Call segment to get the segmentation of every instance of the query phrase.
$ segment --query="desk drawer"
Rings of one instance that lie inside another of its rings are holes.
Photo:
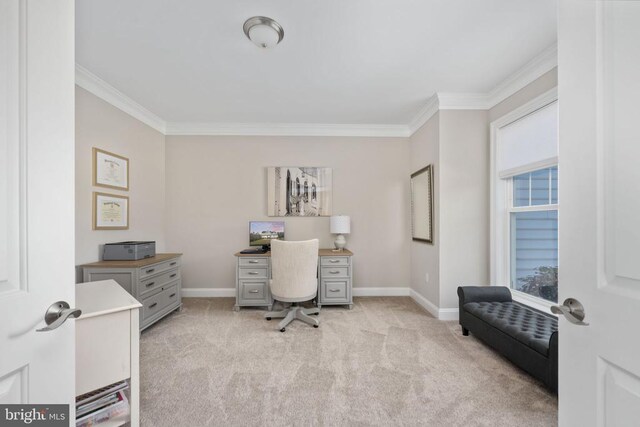
[[[176,283],[168,285],[162,288],[161,292],[142,300],[143,308],[143,321],[162,311],[162,310],[175,302],[180,300],[178,285],[177,281]]]
[[[240,281],[240,291],[241,303],[262,302],[268,302],[268,281]]]
[[[337,278],[349,278],[349,267],[321,267],[321,275],[323,279],[328,279],[336,277]]]
[[[267,267],[269,259],[265,257],[255,258],[243,257],[239,257],[238,260],[239,260],[239,264],[237,264],[241,267],[259,267],[257,266]]]
[[[325,256],[321,257],[321,265],[324,266],[348,266],[349,264],[349,257],[344,257],[332,256],[330,257]]]
[[[239,268],[239,279],[268,279],[268,268]]]
[[[141,281],[138,285],[138,294],[143,298],[149,296],[153,294],[169,283],[180,279],[180,271],[177,269],[171,270],[163,274]]]
[[[172,269],[176,268],[180,266],[180,258],[175,258],[159,263],[139,268],[139,279],[142,280],[166,271]]]
[[[321,287],[321,302],[349,302],[348,287],[349,289],[349,279],[345,280],[322,280]]]

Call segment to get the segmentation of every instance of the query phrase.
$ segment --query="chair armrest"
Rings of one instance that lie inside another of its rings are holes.
[[[474,302],[512,302],[512,297],[509,288],[500,286],[460,286],[457,290],[459,298],[460,307],[467,303]]]

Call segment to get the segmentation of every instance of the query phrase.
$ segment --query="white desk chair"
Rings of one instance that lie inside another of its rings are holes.
[[[304,309],[296,304],[314,299],[317,294],[317,267],[319,242],[317,238],[312,240],[295,242],[274,240],[271,241],[271,255],[272,277],[270,287],[274,300],[286,303],[291,303],[290,307],[281,311],[265,313],[265,317],[268,321],[274,318],[284,318],[277,327],[281,332],[285,332],[285,327],[296,318],[317,328],[319,324],[318,319],[309,316],[319,314],[319,308]]]

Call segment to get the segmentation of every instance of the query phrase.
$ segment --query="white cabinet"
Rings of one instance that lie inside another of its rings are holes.
[[[82,310],[82,314],[76,321],[76,397],[126,379],[129,384],[130,424],[135,427],[139,425],[139,312],[141,304],[113,280],[76,284],[76,306]],[[108,422],[108,425],[120,425],[129,421],[129,417]]]

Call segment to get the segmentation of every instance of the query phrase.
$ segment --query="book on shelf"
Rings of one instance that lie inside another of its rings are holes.
[[[129,404],[125,392],[129,386],[127,381],[122,381],[91,392],[80,396],[76,397],[76,427],[88,427],[106,420],[128,414],[129,412]]]

